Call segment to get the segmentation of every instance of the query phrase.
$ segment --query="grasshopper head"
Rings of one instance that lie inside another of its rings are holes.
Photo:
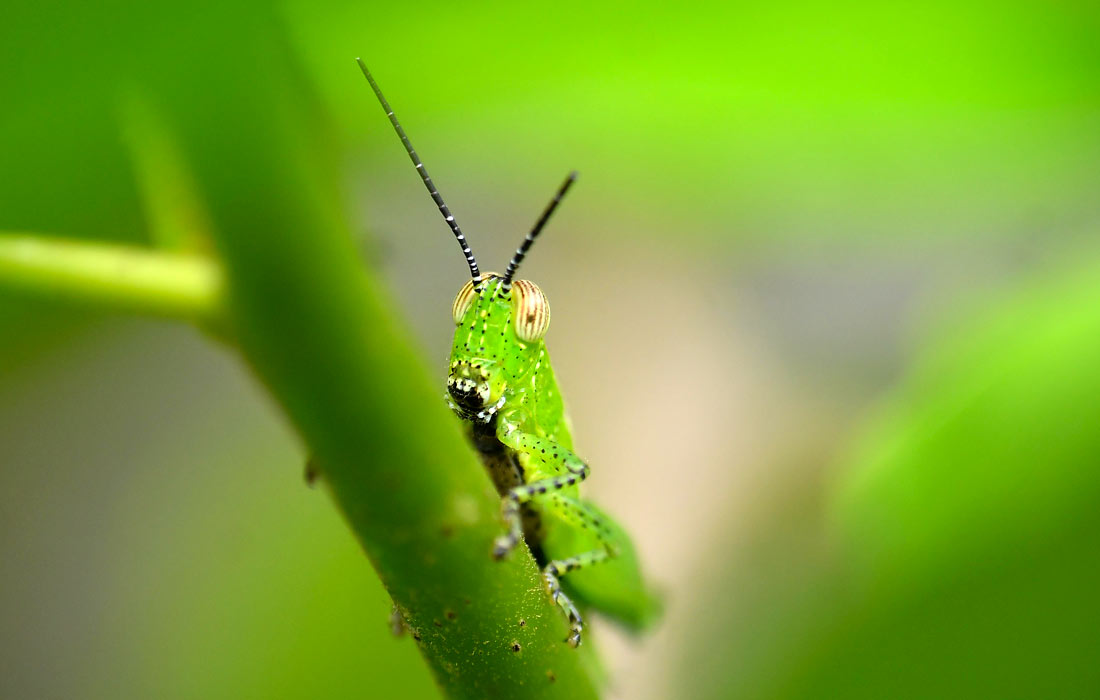
[[[542,338],[549,326],[549,307],[545,296],[533,282],[513,279],[518,267],[566,192],[576,180],[576,172],[570,173],[513,256],[504,275],[492,273],[483,276],[466,239],[373,77],[361,59],[357,59],[358,64],[404,146],[426,188],[461,248],[472,278],[460,291],[454,303],[453,314],[457,326],[452,352],[452,360],[447,384],[449,394],[457,405],[472,416],[492,415],[509,382],[515,383],[537,367],[542,350]]]
[[[533,282],[517,279],[508,290],[505,278],[495,273],[488,273],[479,284],[468,281],[457,295],[452,310],[456,325],[450,370],[447,382],[448,391],[456,404],[466,410],[475,412],[497,402],[510,382],[515,385],[532,371],[539,360],[543,338],[549,326],[550,312],[547,298]]]
[[[448,390],[456,405],[472,416],[484,420],[500,408],[506,387],[511,383],[514,387],[537,368],[543,354],[542,339],[549,326],[550,312],[547,298],[534,282],[513,279],[517,269],[549,218],[576,178],[575,171],[568,176],[512,258],[504,275],[492,273],[482,276],[477,272],[476,263],[471,263],[472,279],[465,284],[456,297],[452,309],[456,326],[448,385]],[[474,259],[469,253],[468,262]]]

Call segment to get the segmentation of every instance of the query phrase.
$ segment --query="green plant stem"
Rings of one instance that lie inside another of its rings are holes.
[[[0,287],[29,294],[110,310],[131,312],[208,324],[215,320],[222,306],[222,274],[216,263],[204,257],[166,253],[127,246],[46,237],[22,233],[0,233]]]

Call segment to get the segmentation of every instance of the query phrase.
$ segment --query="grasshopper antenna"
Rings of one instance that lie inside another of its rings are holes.
[[[518,267],[552,214],[559,204],[566,193],[576,180],[577,172],[573,170],[567,177],[541,215],[532,229],[527,235],[510,262],[507,268],[501,284],[501,294],[509,294],[513,278]]]
[[[475,286],[480,285],[482,278],[477,263],[469,246],[454,217],[445,203],[399,122],[376,82],[361,58],[357,58],[356,61],[386,113],[388,118],[397,134],[401,140],[409,156],[430,194],[460,245],[469,267]]]

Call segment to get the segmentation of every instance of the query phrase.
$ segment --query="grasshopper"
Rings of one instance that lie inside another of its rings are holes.
[[[660,604],[644,583],[636,554],[628,534],[597,506],[580,498],[578,486],[589,474],[589,466],[574,452],[570,425],[544,340],[551,319],[547,297],[534,282],[514,278],[518,267],[576,177],[571,172],[512,257],[504,274],[481,273],[469,244],[366,65],[356,59],[431,196],[461,247],[471,274],[451,305],[455,327],[445,400],[461,421],[500,495],[505,532],[494,541],[491,554],[499,561],[523,541],[541,568],[547,593],[568,620],[569,634],[565,641],[574,647],[580,645],[584,626],[580,608],[592,608],[633,630],[639,630],[655,619]]]

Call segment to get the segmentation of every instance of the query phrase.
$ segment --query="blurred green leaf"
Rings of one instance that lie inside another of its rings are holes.
[[[738,559],[727,591],[736,602],[706,629],[713,640],[729,629],[729,639],[706,652],[710,658],[728,656],[731,667],[712,672],[696,683],[710,697],[961,697],[1095,697],[1100,690],[1100,671],[1094,662],[1100,646],[1100,448],[1100,260],[1093,254],[1058,268],[988,316],[932,344],[838,476],[824,510],[802,501],[786,528],[764,529]]]
[[[1006,3],[930,2],[917,5],[804,0],[779,4],[633,5],[631,9],[574,2],[519,7],[491,3],[472,8],[433,4],[378,6],[289,2],[290,24],[320,92],[339,115],[348,140],[369,139],[372,153],[393,154],[392,136],[382,125],[360,116],[376,112],[368,91],[349,91],[335,66],[360,53],[376,73],[442,187],[473,172],[497,198],[542,197],[543,178],[577,167],[591,196],[585,216],[612,237],[668,236],[719,246],[748,243],[767,248],[808,241],[858,240],[871,244],[903,238],[1015,237],[1072,227],[1094,217],[1100,149],[1100,49],[1094,40],[1100,17],[1093,6],[1016,0]],[[401,157],[392,157],[391,179],[408,175]],[[436,37],[463,37],[461,51],[448,42]],[[390,158],[380,156],[373,168],[386,168]]]

